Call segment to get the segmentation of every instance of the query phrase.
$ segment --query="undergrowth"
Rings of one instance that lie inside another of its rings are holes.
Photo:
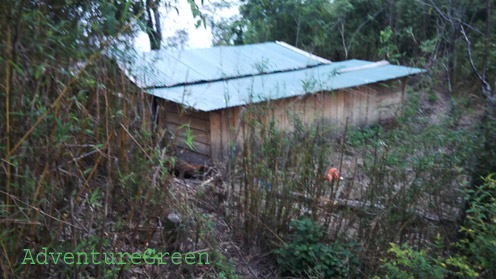
[[[229,210],[226,217],[249,247],[255,244],[268,250],[275,249],[282,273],[301,276],[305,272],[312,272],[317,265],[321,273],[327,264],[333,265],[332,261],[323,265],[309,258],[310,248],[294,241],[294,233],[291,228],[295,221],[304,218],[328,232],[320,238],[322,245],[313,243],[328,255],[338,255],[326,245],[343,245],[350,242],[357,242],[361,248],[356,254],[356,258],[362,263],[361,270],[365,278],[380,272],[381,259],[387,258],[391,243],[408,243],[414,247],[426,247],[441,234],[440,242],[445,244],[456,240],[459,216],[464,207],[462,190],[470,184],[471,178],[469,170],[476,153],[481,151],[478,142],[478,126],[459,125],[460,116],[441,115],[438,122],[433,123],[429,117],[419,112],[422,104],[419,94],[411,91],[402,114],[398,115],[396,128],[384,129],[380,126],[338,129],[323,125],[307,126],[288,112],[288,118],[293,117],[291,130],[279,130],[277,121],[270,120],[271,110],[255,105],[246,111],[244,121],[249,124],[243,135],[243,148],[239,158],[232,161],[230,185],[225,189],[228,199]],[[330,167],[338,168],[345,181],[328,182],[322,178]],[[353,278],[356,274],[344,273],[335,278]],[[339,256],[330,256],[335,261]],[[294,255],[302,247],[299,255]]]
[[[22,264],[27,251],[36,254],[46,248],[48,252],[116,252],[141,253],[150,248],[161,252],[185,252],[209,251],[217,244],[205,217],[174,185],[171,173],[175,163],[173,143],[162,139],[152,113],[153,99],[130,82],[112,57],[114,53],[133,53],[127,49],[132,36],[143,27],[141,17],[147,11],[140,1],[66,1],[60,5],[45,1],[0,1],[0,64],[1,89],[0,116],[0,270],[3,278],[131,278],[145,274],[151,277],[186,278],[204,274],[204,278],[215,277],[215,265],[159,265],[111,264],[107,265],[50,263],[46,264]]]
[[[326,233],[321,225],[313,223],[310,219],[299,219],[290,223],[292,229],[288,235],[288,241],[280,248],[275,250],[276,260],[283,276],[287,275],[295,277],[316,278],[360,278],[360,262],[356,255],[357,248],[355,243],[325,243]]]

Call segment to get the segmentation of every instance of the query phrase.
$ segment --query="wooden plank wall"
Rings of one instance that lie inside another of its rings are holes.
[[[180,158],[193,163],[204,164],[210,162],[211,150],[210,127],[210,117],[209,113],[191,110],[183,111],[180,106],[174,103],[163,101],[160,108],[164,110],[159,114],[162,119],[159,119],[159,123],[165,124],[167,128],[175,137],[170,137],[176,147],[176,152]],[[193,150],[186,143],[186,136],[187,128],[183,126],[184,124],[188,124],[193,140]]]
[[[276,101],[273,103],[272,115],[279,123],[279,128],[292,130],[293,126],[290,115],[294,115],[298,117],[307,125],[312,125],[316,123],[324,124],[333,128],[344,127],[347,117],[350,124],[363,126],[371,124],[394,117],[401,102],[401,86],[389,82],[382,85],[376,84],[369,86],[364,86],[339,90],[331,92],[324,92]]]
[[[264,120],[267,124],[272,118],[276,121],[280,129],[289,130],[294,129],[293,117],[299,117],[305,125],[322,124],[331,129],[344,127],[347,117],[350,125],[363,126],[379,122],[383,122],[395,117],[402,101],[402,88],[400,79],[386,82],[334,91],[305,95],[287,99],[272,101],[270,111]],[[240,115],[240,108],[236,107],[210,112],[210,125],[211,159],[222,160],[227,158],[230,144],[236,141],[237,145],[241,147],[242,133],[247,130],[242,124],[241,131],[235,139],[236,128]],[[265,106],[268,104],[261,104],[258,106]]]
[[[313,125],[318,123],[330,129],[344,127],[347,117],[350,125],[358,125],[362,126],[385,121],[394,117],[397,112],[403,96],[402,92],[403,88],[399,80],[329,92],[325,92],[272,101],[258,106],[270,107],[263,121],[267,122],[274,119],[280,129],[290,130],[294,128],[293,117],[301,119],[304,125]],[[166,126],[169,131],[176,135],[175,144],[179,157],[194,163],[208,164],[212,159],[221,161],[227,159],[229,155],[229,147],[235,142],[238,147],[242,146],[243,132],[247,130],[244,122],[240,120],[243,109],[239,107],[230,108],[209,112],[205,112],[189,110],[183,113],[177,104],[161,100],[158,125],[162,127]],[[182,124],[188,124],[192,135],[194,148],[190,149],[185,143],[185,128],[178,129]],[[236,129],[239,122],[238,133],[236,136]]]
[[[228,108],[221,110],[213,111],[209,113],[210,133],[210,140],[211,144],[210,157],[214,160],[224,160],[228,158],[229,154],[229,147],[235,143],[239,144],[241,136],[236,137],[236,130],[239,119],[240,107],[235,107],[233,108]]]

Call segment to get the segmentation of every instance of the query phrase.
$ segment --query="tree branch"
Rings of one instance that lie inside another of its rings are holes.
[[[482,88],[482,92],[486,98],[491,99],[491,87],[487,80],[486,79],[478,70],[475,65],[473,61],[471,49],[471,43],[467,35],[463,26],[462,24],[461,26],[461,32],[466,42],[467,46],[468,59],[473,70],[476,75],[482,83],[483,84]]]

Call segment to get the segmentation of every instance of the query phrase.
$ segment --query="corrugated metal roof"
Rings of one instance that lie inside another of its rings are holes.
[[[376,64],[361,60],[348,60],[304,69],[247,77],[175,87],[149,89],[145,90],[151,94],[161,98],[186,105],[201,111],[210,111],[253,103],[279,99],[323,91],[330,91],[345,88],[359,86],[403,77],[423,72],[426,70],[387,64]],[[376,66],[371,68],[363,67],[369,65]],[[345,71],[352,68],[356,70]]]
[[[309,93],[334,90],[375,83],[424,72],[420,69],[391,65],[385,61],[371,62],[360,60],[350,60],[334,63],[281,42],[236,46],[227,46],[179,51],[161,50],[144,53],[133,59],[125,59],[121,56],[118,60],[121,67],[132,81],[148,93],[164,99],[183,104],[202,111],[210,111],[253,103],[302,95]]]
[[[238,46],[224,46],[200,49],[182,50],[157,50],[138,54],[132,59],[125,63],[121,58],[121,64],[127,64],[123,67],[127,73],[137,85],[143,88],[176,86],[180,84],[206,82],[253,75],[264,73],[278,72],[305,68],[331,62],[322,58],[310,54],[281,42],[264,43]]]

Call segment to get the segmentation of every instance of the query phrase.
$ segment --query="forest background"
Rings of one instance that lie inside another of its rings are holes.
[[[295,116],[293,132],[278,131],[273,124],[258,121],[268,109],[247,106],[246,121],[252,122],[252,135],[241,153],[200,180],[178,180],[172,171],[176,165],[174,141],[163,141],[152,118],[153,100],[127,81],[109,54],[132,52],[132,37],[144,30],[154,50],[175,45],[163,38],[158,7],[174,8],[176,1],[130,0],[97,1],[65,0],[42,1],[8,0],[0,2],[0,154],[0,267],[3,278],[132,278],[138,276],[173,278],[269,278],[289,276],[301,278],[494,278],[496,274],[496,184],[493,175],[496,171],[496,65],[495,0],[334,0],[239,1],[240,16],[215,22],[201,13],[200,2],[188,0],[198,26],[211,25],[215,45],[235,45],[280,40],[334,61],[349,59],[381,60],[427,69],[429,73],[411,80],[406,103],[393,128],[377,126],[338,130],[304,126]],[[135,251],[148,249],[210,252],[215,263],[208,266],[117,266],[21,265],[25,249],[39,250],[42,246],[58,251]],[[348,174],[342,184],[326,182],[318,178],[332,164]],[[187,134],[188,126],[166,132],[169,138],[178,133]],[[356,201],[338,204],[338,200]]]

